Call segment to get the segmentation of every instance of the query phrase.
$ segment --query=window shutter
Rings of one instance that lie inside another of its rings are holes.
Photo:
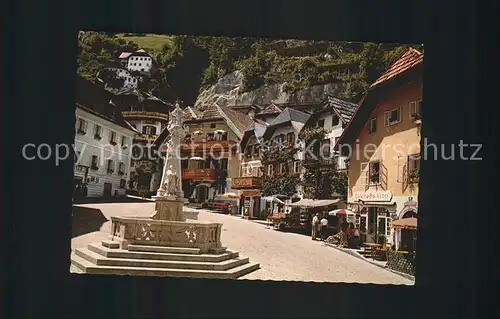
[[[368,184],[368,173],[369,163],[361,163],[361,175],[362,181],[361,181],[363,186],[369,185]]]
[[[387,127],[389,126],[389,112],[384,112],[384,126]]]
[[[409,103],[409,119],[412,119],[414,114],[416,114],[416,101],[413,101]]]
[[[403,108],[402,106],[398,108],[398,122],[401,122],[402,118],[402,112]]]

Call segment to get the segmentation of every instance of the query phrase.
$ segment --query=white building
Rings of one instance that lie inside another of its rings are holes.
[[[107,67],[103,68],[110,72],[115,72],[117,77],[120,78],[124,79],[123,88],[138,88],[138,84],[143,80],[141,76],[137,75],[137,76],[132,75],[130,71],[125,68],[117,67]]]
[[[123,66],[127,68],[130,71],[150,72],[154,67],[155,62],[152,56],[143,49],[140,49],[134,52],[124,52],[120,54],[119,58],[121,61]]]
[[[330,154],[334,154],[335,146],[347,125],[350,121],[354,114],[357,106],[356,104],[345,101],[332,97],[328,97],[324,102],[324,106],[322,110],[314,114],[312,120],[316,121],[315,125],[324,128],[327,133],[325,137],[324,143],[329,143],[330,147]],[[337,169],[346,169],[346,156],[337,156],[335,157]]]
[[[77,104],[76,113],[76,127],[77,133],[75,139],[75,144],[76,158],[74,176],[75,184],[81,183],[86,183],[87,189],[86,197],[97,197],[124,196],[130,175],[130,163],[131,159],[130,152],[134,135],[132,128],[121,125],[86,107]]]

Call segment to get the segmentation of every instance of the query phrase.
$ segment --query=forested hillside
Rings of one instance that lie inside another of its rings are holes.
[[[351,83],[346,90],[341,92],[339,97],[345,99],[356,99],[367,87],[378,76],[394,61],[404,48],[402,45],[365,43],[284,40],[238,38],[179,36],[171,36],[169,41],[155,49],[145,48],[153,54],[159,66],[158,70],[152,74],[151,81],[142,85],[163,100],[169,101],[182,100],[186,106],[193,104],[199,92],[216,83],[223,75],[239,69],[244,75],[244,91],[250,91],[267,84],[286,83],[286,92],[293,92],[317,84],[339,81]],[[130,52],[139,49],[138,44],[127,39],[138,39],[141,35],[130,37],[108,33],[86,32],[80,35],[78,51],[77,73],[89,79],[94,79],[99,69],[107,65],[118,65],[118,57],[120,53],[126,51]],[[336,65],[356,65],[359,71],[351,74],[336,70]],[[150,43],[154,38],[144,39],[143,43]],[[422,46],[416,45],[416,49],[423,50]],[[149,46],[154,48],[157,44],[153,43]]]

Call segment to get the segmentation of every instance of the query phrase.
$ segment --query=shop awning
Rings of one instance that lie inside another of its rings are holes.
[[[387,208],[395,206],[396,203],[394,201],[388,202],[380,202],[360,201],[361,206],[366,207],[387,207]]]
[[[332,205],[337,203],[341,200],[339,199],[325,200],[302,199],[297,202],[293,203],[292,203],[286,206],[297,207],[302,207],[306,208],[321,207]]]
[[[391,224],[393,228],[413,229],[416,229],[417,227],[417,218],[413,217],[409,218],[405,218],[394,221]]]

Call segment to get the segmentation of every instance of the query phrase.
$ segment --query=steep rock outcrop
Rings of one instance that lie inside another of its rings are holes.
[[[220,78],[216,84],[201,92],[198,96],[194,106],[196,107],[216,103],[222,106],[230,105],[232,106],[257,104],[258,105],[267,105],[271,103],[293,103],[302,104],[318,102],[324,99],[328,95],[335,95],[340,91],[344,89],[347,84],[343,83],[331,83],[312,86],[294,93],[287,93],[283,91],[283,84],[266,85],[249,92],[242,92],[243,84],[243,74],[239,71],[235,71]]]

